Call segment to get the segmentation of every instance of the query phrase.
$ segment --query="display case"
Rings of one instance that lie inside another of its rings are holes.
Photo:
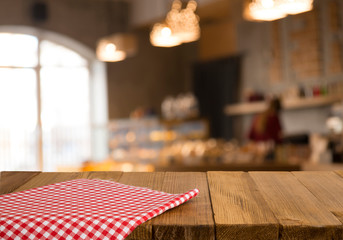
[[[124,161],[146,163],[157,163],[160,159],[161,150],[167,146],[177,141],[186,140],[191,140],[204,139],[208,137],[208,122],[203,119],[198,119],[178,121],[165,121],[152,117],[154,118],[130,119],[123,119],[110,121],[108,128],[109,128],[109,146],[111,155],[110,157],[116,161]]]

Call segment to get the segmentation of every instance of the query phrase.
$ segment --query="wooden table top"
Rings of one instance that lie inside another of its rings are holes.
[[[343,171],[327,171],[323,172],[209,172],[205,173],[177,172],[135,173],[109,172],[50,173],[32,172],[0,172],[0,194],[4,194],[78,178],[113,180],[125,184],[140,186],[171,193],[182,193],[197,187],[201,193],[195,198],[186,203],[159,216],[141,225],[130,234],[127,239],[260,239],[343,239]]]

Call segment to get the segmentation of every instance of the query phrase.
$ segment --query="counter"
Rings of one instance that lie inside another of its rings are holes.
[[[28,189],[63,181],[79,178],[112,180],[125,184],[140,186],[171,193],[181,193],[196,187],[200,190],[200,195],[186,203],[159,216],[139,226],[127,239],[343,239],[342,223],[343,219],[343,171],[305,172],[209,172],[205,173],[185,172],[126,173],[118,172],[83,172],[61,173],[21,172],[1,172],[0,183],[0,194],[4,194]]]

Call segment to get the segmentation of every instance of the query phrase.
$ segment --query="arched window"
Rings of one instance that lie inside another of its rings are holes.
[[[93,53],[76,42],[59,35],[34,29],[24,28],[24,32],[11,28],[5,30],[0,28],[0,170],[34,170],[55,171],[67,168],[74,168],[80,166],[83,161],[100,159],[106,157],[106,135],[104,130],[107,122],[106,85],[103,63],[97,62]]]

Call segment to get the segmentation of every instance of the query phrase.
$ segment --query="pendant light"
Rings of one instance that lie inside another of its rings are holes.
[[[97,58],[101,61],[108,62],[116,62],[121,61],[135,54],[137,50],[137,41],[135,36],[124,31],[121,31],[102,38],[98,41],[96,51]],[[112,8],[113,0],[108,0],[108,4],[107,8],[108,12],[107,18],[109,28],[109,32],[115,32],[110,30],[111,23],[115,21],[111,17],[113,13]],[[127,29],[127,22],[122,29]],[[126,2],[122,4],[127,4]]]
[[[280,5],[280,1],[274,0],[251,0],[246,3],[244,14],[245,19],[249,20],[250,21],[272,21],[286,17],[288,15],[283,11],[281,10]]]
[[[181,44],[195,41],[200,38],[200,34],[199,17],[195,13],[197,7],[197,3],[193,0],[189,1],[185,9],[182,9],[182,2],[179,0],[174,0],[172,4],[172,8],[168,13],[164,22],[162,23],[157,23],[154,25],[150,34],[150,41],[153,46],[162,47],[171,47],[176,46]]]
[[[127,58],[128,57],[133,56],[136,52],[137,45],[135,36],[131,34],[123,33],[118,33],[103,38],[98,41],[96,52],[97,56],[100,61],[110,62],[114,62],[121,61]]]
[[[288,14],[293,15],[303,13],[309,11],[311,11],[313,8],[313,0],[281,0],[281,6],[282,10],[286,12]]]
[[[249,0],[245,2],[244,14],[244,18],[250,21],[272,21],[286,17],[287,15],[291,15],[298,14],[312,10],[313,6],[313,0]]]

